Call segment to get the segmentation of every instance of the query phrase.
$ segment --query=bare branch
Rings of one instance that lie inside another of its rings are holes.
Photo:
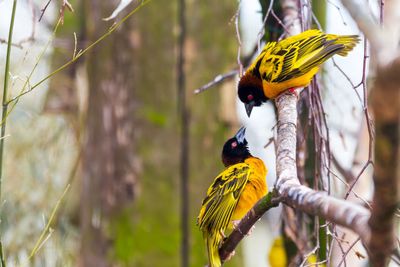
[[[201,87],[194,90],[194,94],[198,94],[220,83],[228,79],[234,78],[238,73],[238,70],[236,69],[234,70],[232,70],[224,74],[220,74],[216,76],[213,80],[202,86]]]
[[[341,174],[342,174],[345,179],[347,183],[351,183],[355,180],[355,176],[354,175],[350,169],[346,169],[342,166],[334,155],[332,155],[332,161],[336,168],[339,172]]]
[[[48,1],[45,6],[41,9],[41,14],[38,21],[40,22],[43,16],[49,5],[51,1],[52,0],[48,0]]]
[[[295,157],[296,145],[296,127],[297,117],[296,104],[297,100],[294,95],[284,94],[277,99],[276,103],[278,110],[278,125],[277,174],[278,178],[276,187],[280,195],[285,203],[293,207],[301,210],[309,214],[320,216],[331,222],[341,225],[352,230],[360,235],[361,239],[365,242],[369,240],[369,234],[368,220],[371,213],[366,209],[358,205],[339,199],[329,196],[324,192],[315,191],[305,186],[300,185],[296,175],[296,161]]]
[[[13,46],[20,49],[23,49],[23,46],[21,44],[15,43],[11,43],[11,46]],[[4,39],[0,38],[0,44],[8,44],[8,41]]]
[[[239,68],[239,76],[241,77],[243,74],[243,65],[241,61],[241,53],[242,43],[240,34],[239,23],[239,16],[241,5],[241,0],[240,0],[238,6],[238,8],[236,12],[234,17],[235,27],[238,44],[237,61]]]

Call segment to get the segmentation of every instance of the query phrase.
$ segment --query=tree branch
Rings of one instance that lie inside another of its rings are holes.
[[[295,156],[296,146],[296,123],[297,119],[296,102],[296,97],[292,95],[286,94],[279,97],[276,101],[278,112],[278,130],[277,134],[278,138],[277,147],[277,181],[276,188],[286,204],[312,215],[317,215],[329,221],[340,225],[350,229],[359,234],[363,242],[368,242],[370,234],[368,224],[370,213],[366,208],[346,201],[329,196],[324,192],[320,191],[316,191],[300,184],[297,178],[297,173]]]

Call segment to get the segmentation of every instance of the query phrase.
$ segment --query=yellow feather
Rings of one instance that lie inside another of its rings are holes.
[[[230,166],[217,176],[207,191],[207,195],[203,202],[198,218],[198,225],[203,232],[203,236],[207,247],[210,267],[217,267],[221,266],[218,250],[222,243],[223,238],[222,235],[227,228],[231,228],[231,221],[241,219],[252,207],[257,201],[267,193],[266,175],[267,170],[262,160],[254,157],[245,159],[244,163],[240,163]]]
[[[312,78],[318,71],[321,65],[328,59],[336,54],[346,56],[348,52],[352,50],[359,41],[358,36],[354,35],[343,36],[323,33],[319,30],[313,29],[294,36],[289,37],[277,43],[275,42],[267,43],[260,54],[247,70],[245,75],[255,77],[252,79],[262,79],[263,91],[265,96],[271,100],[287,89],[307,86],[310,82]],[[242,84],[244,88],[247,85]],[[245,82],[247,80],[242,78]]]
[[[219,267],[222,265],[218,250],[223,238],[219,232],[212,231],[214,232],[203,232],[204,240],[205,240],[208,254],[209,263],[209,267]]]

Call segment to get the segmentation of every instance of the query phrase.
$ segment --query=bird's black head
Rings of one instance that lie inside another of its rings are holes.
[[[262,80],[258,78],[251,74],[245,74],[240,80],[238,86],[238,95],[240,100],[245,104],[246,112],[249,117],[254,106],[260,106],[264,102],[268,101],[268,98],[264,94]]]
[[[222,152],[222,161],[223,163],[226,167],[235,164],[242,162],[247,158],[251,156],[247,146],[247,141],[245,138],[245,129],[243,126],[236,134],[233,138],[229,139],[224,145]]]

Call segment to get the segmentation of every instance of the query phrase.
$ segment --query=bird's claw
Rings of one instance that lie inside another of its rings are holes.
[[[288,91],[290,93],[296,96],[297,99],[299,99],[299,91],[297,90],[298,88],[291,87],[293,88],[289,88]]]

